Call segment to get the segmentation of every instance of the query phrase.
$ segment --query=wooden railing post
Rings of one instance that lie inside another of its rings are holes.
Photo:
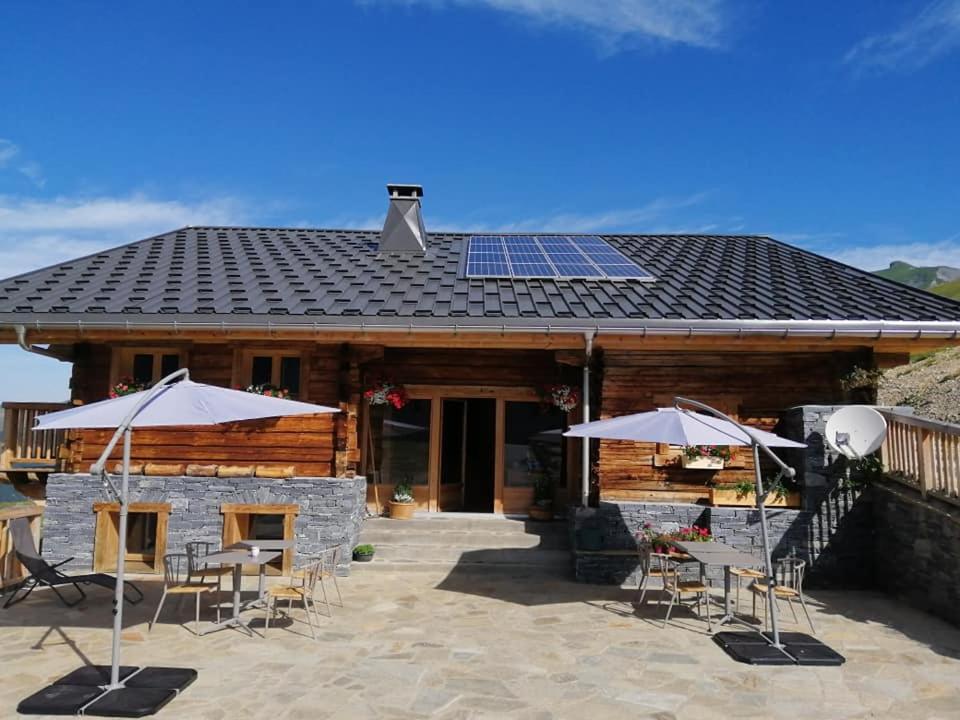
[[[933,436],[931,431],[926,428],[919,428],[919,444],[918,453],[919,457],[918,480],[922,497],[926,498],[929,487],[933,478],[934,465],[933,450]]]
[[[14,456],[15,451],[16,433],[18,410],[14,408],[4,408],[4,425],[3,432],[4,448],[0,457],[0,470],[5,469],[9,469],[11,460]]]

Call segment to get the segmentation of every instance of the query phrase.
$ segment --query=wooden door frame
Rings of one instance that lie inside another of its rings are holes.
[[[504,474],[506,402],[539,402],[542,398],[534,387],[526,386],[427,385],[422,384],[404,385],[409,400],[430,400],[430,422],[426,498],[417,498],[420,505],[430,512],[439,512],[440,484],[440,466],[442,435],[442,401],[448,399],[491,399],[495,401],[494,490],[493,514],[504,514]],[[362,445],[363,460],[361,466],[366,467],[368,449],[367,428],[368,423],[364,422]],[[381,484],[377,487],[381,493],[380,503],[385,506],[393,487]],[[369,413],[370,409],[368,404],[363,409],[363,413]]]
[[[491,399],[495,401],[494,488],[494,500],[492,513],[503,514],[504,476],[505,407],[507,402],[539,402],[540,396],[534,387],[514,387],[457,385],[407,385],[406,389],[411,399],[431,399],[431,419],[428,482],[429,493],[428,508],[431,512],[439,511],[440,477],[440,460],[442,437],[442,401],[446,399]]]

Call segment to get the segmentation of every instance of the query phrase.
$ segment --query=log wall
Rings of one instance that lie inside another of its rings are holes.
[[[672,405],[673,396],[681,395],[710,404],[742,421],[772,431],[782,410],[800,404],[832,404],[843,400],[840,378],[856,365],[869,366],[870,353],[657,353],[618,352],[606,351],[600,359],[602,377],[600,415],[605,418]],[[599,445],[597,472],[600,497],[605,500],[694,502],[709,498],[708,482],[732,483],[753,477],[752,459],[747,452],[735,450],[734,460],[722,471],[688,470],[679,466],[680,449],[655,444],[602,441]]]
[[[271,467],[294,466],[296,476],[330,476],[336,474],[337,420],[330,414],[253,421],[215,427],[188,427],[135,430],[132,457],[133,463],[256,465]],[[337,345],[304,346],[308,360],[306,398],[311,402],[334,407],[340,406],[340,366],[341,346]],[[237,354],[243,347],[227,344],[198,344],[187,349],[187,362],[193,380],[223,387],[246,384],[236,376]],[[74,364],[75,399],[90,402],[104,399],[109,393],[110,349],[104,346],[88,345]],[[74,471],[87,471],[103,450],[112,433],[106,431],[91,430],[75,432],[69,444],[70,468]],[[119,460],[121,453],[119,446],[111,457]],[[350,442],[342,441],[341,445],[349,447]]]

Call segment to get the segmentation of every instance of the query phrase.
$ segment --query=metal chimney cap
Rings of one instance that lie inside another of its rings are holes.
[[[389,197],[408,198],[419,198],[423,196],[423,190],[422,186],[414,184],[387,184],[387,189]]]

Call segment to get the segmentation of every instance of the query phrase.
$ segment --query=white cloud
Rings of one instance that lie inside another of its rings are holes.
[[[627,231],[638,232],[655,232],[650,227],[651,223],[667,221],[672,212],[700,204],[709,195],[705,191],[678,198],[662,197],[638,206],[590,213],[560,212],[503,223],[491,222],[449,222],[438,218],[425,220],[428,230],[456,232],[496,232],[511,233],[534,232],[560,232],[575,233]]]
[[[46,182],[42,168],[39,163],[32,161],[25,161],[15,169],[37,187],[42,188]],[[8,139],[0,138],[0,169],[7,167],[16,158],[22,156],[20,147]]]
[[[572,26],[598,35],[609,47],[614,48],[627,40],[641,39],[703,47],[716,47],[720,44],[727,25],[726,0],[356,0],[361,4],[386,3],[408,5],[425,5],[441,8],[448,6],[477,6],[508,13],[548,26]]]
[[[960,0],[935,0],[923,8],[919,14],[909,19],[894,31],[868,37],[862,40],[849,50],[844,59],[849,64],[865,70],[888,71],[909,71],[916,70],[941,57],[960,48]]]
[[[188,225],[212,225],[245,224],[248,218],[234,199],[226,198],[189,202],[153,199],[141,193],[125,197],[115,197],[32,199],[0,196],[0,278],[10,276]]]
[[[960,235],[940,241],[934,242],[916,242],[876,245],[870,245],[855,247],[818,250],[823,254],[850,265],[869,271],[887,268],[892,261],[900,260],[916,266],[943,266],[960,267]]]
[[[0,168],[5,167],[19,152],[19,147],[12,142],[6,139],[0,138]]]
[[[28,162],[18,168],[19,172],[31,181],[36,187],[41,188],[46,184],[46,179],[40,165],[35,162]]]

